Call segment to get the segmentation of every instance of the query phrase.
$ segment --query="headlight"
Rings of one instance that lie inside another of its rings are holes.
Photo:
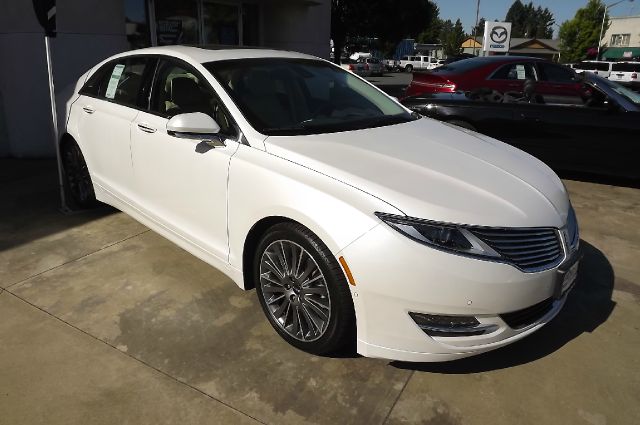
[[[567,242],[569,246],[574,249],[577,247],[579,240],[579,232],[577,218],[574,210],[572,206],[570,206],[567,222]]]
[[[376,212],[375,215],[397,231],[414,240],[440,250],[476,257],[480,257],[496,259],[502,256],[494,250],[464,227],[454,224],[435,222],[432,221]]]

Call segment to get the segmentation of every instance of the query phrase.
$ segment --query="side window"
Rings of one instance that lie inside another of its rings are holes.
[[[542,62],[538,64],[541,69],[544,79],[553,83],[571,83],[575,82],[574,72],[569,69],[561,66]]]
[[[108,75],[113,68],[113,63],[107,63],[100,68],[91,75],[79,92],[81,95],[85,95],[95,97],[99,96],[102,87],[106,87]]]
[[[151,102],[151,111],[168,118],[184,113],[201,112],[211,116],[217,122],[221,129],[221,134],[231,137],[237,137],[237,132],[233,122],[221,101],[206,81],[196,72],[181,64],[170,61],[161,61],[156,75]]]
[[[142,95],[141,91],[143,84],[143,78],[145,69],[148,59],[140,57],[134,57],[130,58],[125,58],[110,63],[105,76],[106,80],[100,85],[99,96],[126,106],[140,106],[142,103]]]
[[[507,64],[498,69],[489,79],[496,80],[517,80],[536,79],[535,72],[533,68],[532,64]]]

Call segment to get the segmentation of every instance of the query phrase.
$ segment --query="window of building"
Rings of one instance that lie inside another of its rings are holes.
[[[172,45],[176,44],[199,45],[259,46],[261,42],[260,4],[254,1],[243,2],[236,0],[124,0],[132,4],[145,3],[148,7],[150,16],[152,40],[152,45]]]
[[[611,40],[610,44],[612,47],[617,46],[619,46],[624,47],[629,46],[630,40],[630,34],[614,34],[611,36]]]
[[[147,1],[145,0],[125,0],[124,4],[125,14],[125,29],[128,43],[130,49],[136,49],[148,47],[152,44],[151,43],[148,14]]]
[[[203,22],[204,44],[227,45],[239,45],[239,26],[240,6],[237,5],[205,1],[203,5]]]
[[[198,14],[198,2],[195,0],[183,0],[179,1],[171,0],[155,0],[155,10],[156,30],[157,44],[162,45],[185,44],[196,45],[200,43],[199,23]]]
[[[243,35],[242,44],[246,46],[260,46],[260,27],[259,8],[258,4],[252,3],[243,3],[242,8],[242,31]]]

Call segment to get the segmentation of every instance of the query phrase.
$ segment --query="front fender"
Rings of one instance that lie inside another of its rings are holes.
[[[374,211],[383,211],[395,214],[403,214],[399,210],[387,203],[365,192],[310,169],[260,150],[242,144],[231,160],[229,175],[228,194],[229,263],[235,270],[242,270],[243,251],[246,238],[254,224],[266,217],[284,217],[298,222],[310,229],[325,243],[331,252],[335,254],[379,224],[380,220],[374,215]]]

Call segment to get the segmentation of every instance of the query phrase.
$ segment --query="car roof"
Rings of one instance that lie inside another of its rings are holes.
[[[164,46],[153,47],[129,51],[113,57],[114,58],[133,55],[147,54],[152,55],[164,55],[201,63],[236,59],[271,58],[315,59],[319,59],[317,57],[296,52],[271,49],[247,48],[222,48],[214,47],[208,48],[176,45]]]

